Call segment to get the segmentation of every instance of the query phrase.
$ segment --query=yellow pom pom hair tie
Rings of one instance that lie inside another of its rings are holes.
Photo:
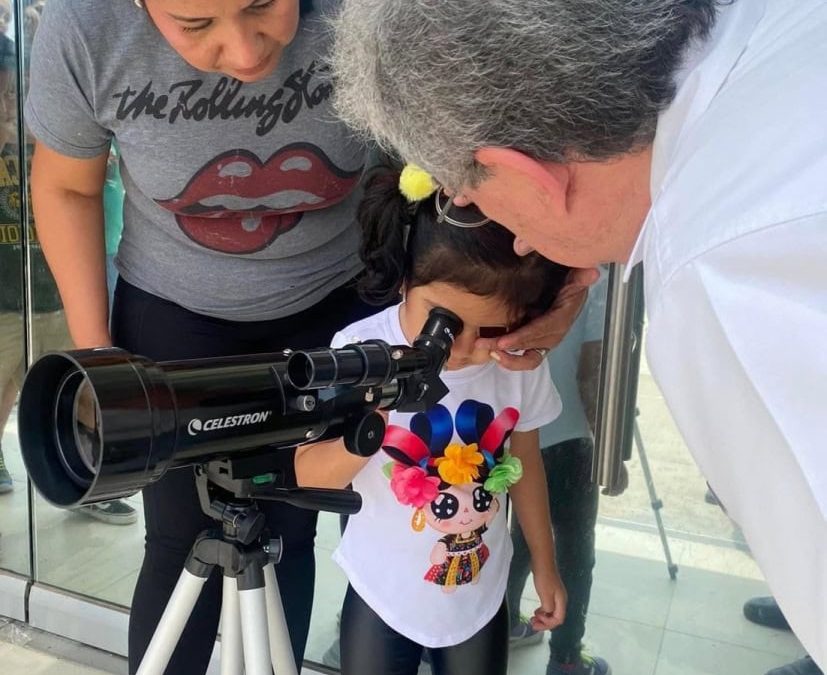
[[[399,187],[400,191],[406,198],[411,203],[423,200],[431,195],[437,190],[438,185],[431,175],[423,169],[416,165],[412,164],[407,164],[401,172],[399,180]]]

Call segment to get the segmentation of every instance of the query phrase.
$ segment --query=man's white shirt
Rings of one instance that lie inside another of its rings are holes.
[[[643,261],[648,315],[647,354],[650,368],[694,457],[731,517],[742,527],[751,550],[791,626],[817,664],[827,668],[827,3],[822,0],[741,0],[723,8],[711,38],[692,52],[680,74],[676,101],[661,115],[654,144],[651,187],[653,203],[629,265]]]

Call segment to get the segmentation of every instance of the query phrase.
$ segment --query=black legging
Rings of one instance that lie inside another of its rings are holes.
[[[422,657],[423,647],[393,630],[370,608],[352,588],[348,586],[342,610],[340,638],[341,675],[416,675]],[[504,601],[502,606],[488,624],[466,641],[454,646],[428,650],[433,675],[505,675],[507,671],[509,625],[508,612]]]
[[[286,347],[310,348],[328,345],[335,331],[378,310],[361,303],[352,285],[338,289],[311,309],[283,319],[257,322],[233,322],[200,315],[138,289],[121,279],[116,288],[112,321],[113,344],[156,361],[226,356],[277,351]],[[135,673],[183,567],[187,555],[198,533],[215,525],[199,507],[192,468],[174,469],[142,491],[146,528],[145,556],[134,593],[129,628],[129,673]],[[278,503],[259,503],[265,514],[271,533],[283,536],[284,554],[276,571],[297,664],[302,662],[308,633],[315,578],[314,542],[317,513]],[[166,671],[169,675],[203,675],[207,668],[216,634],[220,610],[221,577],[215,572],[206,584]],[[272,455],[284,472],[292,475],[293,452],[281,451]]]

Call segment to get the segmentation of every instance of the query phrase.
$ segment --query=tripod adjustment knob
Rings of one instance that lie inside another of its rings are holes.
[[[274,564],[278,564],[280,562],[282,555],[282,541],[281,536],[275,539],[271,539],[263,545],[263,547],[268,556],[270,561]]]

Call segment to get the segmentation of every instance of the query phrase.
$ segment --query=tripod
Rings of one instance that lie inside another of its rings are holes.
[[[675,580],[677,576],[678,566],[673,562],[670,547],[660,511],[663,507],[663,502],[657,495],[652,474],[650,468],[639,427],[636,420],[634,422],[634,438],[637,448],[652,508],[665,556],[670,579]],[[635,417],[639,416],[639,410],[635,410]]]
[[[223,571],[221,623],[221,675],[298,675],[274,569],[282,554],[281,539],[270,539],[264,516],[254,499],[285,501],[299,506],[343,513],[357,513],[362,502],[358,494],[343,490],[291,489],[276,486],[278,475],[270,473],[255,473],[264,470],[261,457],[213,462],[196,467],[196,483],[202,510],[216,521],[220,528],[206,530],[197,537],[136,675],[163,675],[184,628],[207,580],[217,566]]]

